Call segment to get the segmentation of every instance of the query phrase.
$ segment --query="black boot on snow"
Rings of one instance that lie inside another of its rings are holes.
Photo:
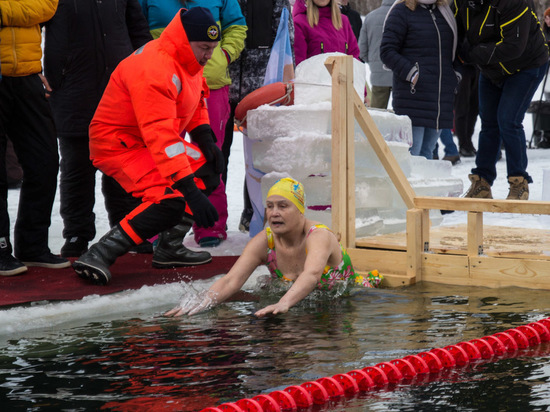
[[[115,226],[96,243],[90,247],[88,251],[75,261],[72,266],[79,277],[90,281],[95,284],[104,285],[108,283],[111,279],[111,274],[109,268],[115,261],[120,256],[126,253],[135,243],[126,236],[118,226]]]
[[[183,240],[185,236],[191,228],[193,221],[185,216],[180,223],[172,228],[160,233],[158,244],[153,254],[152,265],[155,268],[171,268],[185,266],[194,266],[209,263],[212,259],[210,253],[206,252],[196,252],[186,248],[183,244]]]

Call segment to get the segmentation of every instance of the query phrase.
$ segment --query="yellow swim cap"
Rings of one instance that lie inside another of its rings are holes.
[[[305,210],[305,194],[303,186],[300,182],[290,178],[284,178],[279,180],[272,186],[268,192],[267,197],[268,198],[273,195],[278,195],[283,197],[287,199],[293,203],[297,207],[299,211],[303,214]]]

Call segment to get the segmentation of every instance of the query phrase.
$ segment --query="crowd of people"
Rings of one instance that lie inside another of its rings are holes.
[[[110,266],[125,252],[152,253],[153,267],[160,268],[207,264],[213,257],[205,250],[189,250],[182,241],[192,228],[197,247],[216,247],[227,238],[227,168],[233,136],[233,117],[237,103],[246,95],[264,85],[266,69],[285,7],[289,12],[288,28],[295,66],[313,55],[339,51],[369,64],[371,76],[366,100],[373,108],[388,109],[411,118],[413,137],[410,153],[430,159],[438,156],[437,141],[444,143],[445,159],[456,165],[461,157],[477,157],[466,197],[489,198],[502,148],[506,151],[507,178],[511,188],[507,199],[529,199],[526,142],[521,122],[548,65],[548,12],[544,31],[530,0],[454,0],[382,0],[380,7],[362,17],[346,0],[113,0],[108,2],[56,0],[7,0],[0,3],[0,160],[0,276],[23,274],[30,265],[62,269],[72,265],[79,277],[101,285],[111,281]],[[267,200],[267,230],[256,234],[233,269],[212,288],[222,300],[240,287],[256,266],[263,263],[276,268],[272,272],[296,282],[278,304],[257,314],[284,312],[311,291],[326,276],[326,269],[346,265],[344,278],[354,278],[352,263],[329,230],[304,217],[304,194],[300,182],[278,181]],[[12,246],[7,206],[9,141],[23,172]],[[111,229],[89,248],[95,236],[94,194],[97,169],[102,172],[102,189]],[[64,243],[58,256],[48,248],[48,234],[58,174]],[[248,230],[252,210],[245,185],[241,230]],[[471,142],[478,114],[482,122],[477,151]],[[171,315],[203,310],[207,303],[173,311]],[[304,248],[312,243],[309,256],[302,257]],[[460,147],[454,144],[453,131]]]

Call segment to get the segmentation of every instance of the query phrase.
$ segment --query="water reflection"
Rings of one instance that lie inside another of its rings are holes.
[[[32,334],[28,337],[10,340],[0,351],[0,410],[152,410],[156,409],[192,411],[274,390],[421,352],[492,334],[550,316],[550,304],[542,292],[513,288],[489,289],[423,284],[400,289],[358,291],[349,297],[326,301],[307,300],[286,315],[258,320],[251,315],[271,297],[262,295],[260,302],[233,302],[192,318],[170,319],[159,316],[159,310],[139,317],[88,323],[84,326]],[[315,410],[377,411],[438,410],[546,410],[550,405],[548,398],[550,368],[548,344],[522,351],[515,356],[415,377],[410,381],[352,398],[336,400]]]

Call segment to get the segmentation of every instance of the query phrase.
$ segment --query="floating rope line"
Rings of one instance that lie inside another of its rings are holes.
[[[464,366],[476,361],[514,355],[519,350],[539,345],[550,340],[550,317],[539,321],[480,338],[407,356],[402,359],[396,359],[369,367],[318,379],[298,385],[289,386],[283,390],[276,390],[268,394],[262,394],[234,402],[224,403],[216,407],[205,408],[200,412],[265,412],[296,411],[300,408],[307,408],[315,404],[320,405],[327,403],[331,398],[351,397],[360,392],[364,392],[384,387],[390,383],[395,384],[422,374],[437,373],[441,370]]]

